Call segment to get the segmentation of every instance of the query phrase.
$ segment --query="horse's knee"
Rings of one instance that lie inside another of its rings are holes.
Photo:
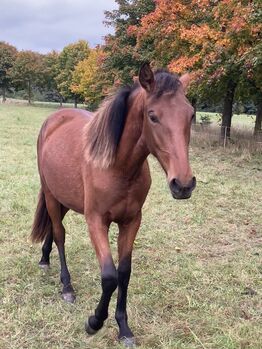
[[[112,294],[115,290],[117,288],[118,282],[117,272],[115,268],[116,267],[111,266],[109,267],[107,267],[102,271],[101,278],[102,289],[104,293],[108,294]]]

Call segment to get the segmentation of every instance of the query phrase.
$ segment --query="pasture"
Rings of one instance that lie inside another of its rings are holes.
[[[261,321],[262,317],[262,266],[261,262],[262,250],[262,154],[258,151],[240,150],[231,146],[225,149],[199,142],[194,142],[194,135],[190,155],[192,168],[197,178],[197,187],[189,201],[174,201],[168,189],[164,173],[154,159],[150,157],[150,162],[153,184],[143,210],[143,220],[133,254],[133,271],[129,289],[128,310],[130,326],[143,349],[155,348],[160,349],[261,349],[262,335]],[[57,250],[53,249],[51,260],[51,269],[46,273],[39,269],[40,246],[31,244],[29,236],[37,199],[39,183],[36,161],[36,139],[43,120],[55,108],[17,105],[0,105],[0,304],[0,348],[7,349],[87,349],[118,348],[116,323],[114,319],[116,297],[114,294],[110,307],[110,315],[103,329],[96,336],[88,337],[84,330],[84,321],[93,311],[100,296],[100,275],[95,254],[91,246],[83,217],[72,212],[66,216],[66,251],[73,284],[77,294],[77,300],[74,305],[66,304],[60,299],[59,264]],[[110,233],[111,248],[116,251],[116,230],[113,226]]]

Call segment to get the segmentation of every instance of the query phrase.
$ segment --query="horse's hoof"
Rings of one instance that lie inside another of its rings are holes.
[[[135,348],[137,347],[135,341],[135,337],[121,337],[119,340],[120,344],[121,342],[125,348]]]
[[[75,294],[73,293],[62,293],[62,298],[65,302],[70,303],[74,303],[76,298]]]
[[[87,319],[85,323],[85,331],[86,331],[88,335],[93,335],[97,333],[97,330],[92,329],[89,324],[89,320]]]
[[[48,271],[50,268],[50,264],[42,262],[39,262],[39,268],[43,270],[44,271]]]

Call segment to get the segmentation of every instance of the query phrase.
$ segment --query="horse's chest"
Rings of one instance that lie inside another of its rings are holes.
[[[133,218],[141,208],[143,204],[144,200],[141,199],[140,195],[138,195],[138,193],[131,191],[133,190],[128,190],[125,195],[121,196],[119,196],[118,200],[114,200],[113,204],[109,210],[109,219],[115,222],[119,222],[124,220],[128,220]]]
[[[150,185],[150,178],[144,176],[131,183],[128,181],[123,180],[125,179],[114,181],[104,179],[104,184],[98,188],[94,188],[95,192],[95,201],[89,202],[93,207],[93,209],[97,210],[101,215],[107,217],[111,221],[118,223],[124,221],[129,220],[136,216],[138,211],[140,211],[146,198]],[[94,204],[96,208],[93,206]]]

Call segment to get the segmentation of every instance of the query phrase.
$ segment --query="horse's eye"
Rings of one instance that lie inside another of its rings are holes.
[[[157,116],[151,111],[149,111],[148,115],[150,119],[153,123],[159,123],[159,120]]]

